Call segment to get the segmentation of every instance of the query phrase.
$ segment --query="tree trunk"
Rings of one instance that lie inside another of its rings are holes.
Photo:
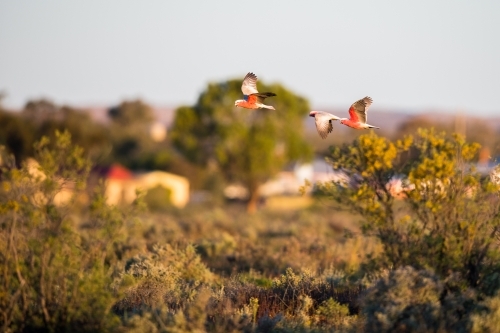
[[[251,214],[255,213],[257,211],[259,198],[259,193],[258,186],[251,186],[249,189],[250,195],[249,199],[247,203],[247,212]]]

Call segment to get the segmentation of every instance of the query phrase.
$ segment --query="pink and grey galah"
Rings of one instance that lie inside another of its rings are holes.
[[[271,92],[267,92],[259,93],[256,87],[257,77],[253,72],[248,72],[243,81],[241,89],[244,96],[244,100],[235,100],[235,106],[250,109],[258,109],[262,108],[274,110],[276,109],[272,106],[263,104],[266,97],[276,96],[276,94]]]
[[[349,109],[349,114],[350,118],[341,118],[327,112],[319,111],[311,111],[309,115],[310,117],[314,117],[317,131],[324,140],[333,129],[332,121],[339,120],[341,124],[342,124],[355,129],[365,129],[374,128],[379,129],[379,127],[367,124],[367,113],[368,109],[373,102],[371,98],[367,96],[353,103]]]

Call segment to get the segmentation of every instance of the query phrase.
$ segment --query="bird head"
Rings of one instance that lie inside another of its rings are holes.
[[[241,104],[239,103],[241,103],[245,100],[236,100],[234,106],[237,107]]]
[[[347,118],[340,118],[340,123],[343,124],[344,124],[344,122],[348,120]]]

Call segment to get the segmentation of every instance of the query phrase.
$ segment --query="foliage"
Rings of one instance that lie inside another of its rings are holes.
[[[170,158],[169,154],[158,155],[157,146],[162,144],[155,143],[152,139],[150,133],[150,127],[155,122],[155,118],[152,107],[138,99],[131,101],[124,101],[117,106],[113,107],[108,110],[108,117],[111,119],[110,130],[113,147],[111,159],[132,169],[140,169],[146,167],[155,167],[161,165],[165,166],[168,162]]]
[[[169,141],[155,142],[151,139],[150,131],[154,118],[153,108],[141,101],[126,101],[110,109],[108,113],[112,121],[105,123],[94,119],[89,111],[68,106],[60,106],[48,100],[42,99],[29,101],[21,112],[9,112],[2,110],[0,105],[0,144],[6,146],[8,151],[14,155],[18,168],[26,158],[34,156],[33,144],[44,136],[49,137],[53,143],[55,130],[71,132],[72,141],[84,149],[93,163],[103,164],[120,163],[132,169],[153,170],[158,169],[163,170],[174,169],[184,171],[183,161],[179,161],[179,156],[174,157]]]
[[[494,236],[500,222],[500,209],[497,186],[488,179],[483,179],[474,169],[472,165],[479,146],[473,143],[468,143],[458,136],[451,138],[426,130],[420,130],[417,137],[407,137],[394,143],[373,133],[363,135],[351,145],[333,149],[331,159],[333,167],[347,175],[350,180],[349,184],[334,183],[324,184],[321,189],[330,195],[341,207],[357,213],[363,218],[363,233],[377,237],[382,243],[384,250],[380,256],[371,260],[367,268],[397,268],[410,265],[418,269],[432,269],[443,279],[453,272],[460,274],[468,287],[477,287],[497,265],[498,250]],[[415,158],[407,159],[410,150]],[[396,185],[401,180],[401,187]]]
[[[70,132],[72,136],[72,141],[85,149],[88,154],[94,159],[102,158],[110,148],[107,142],[109,138],[108,133],[104,125],[94,122],[90,116],[85,110],[81,110],[66,106],[59,106],[47,100],[42,99],[38,100],[29,101],[21,112],[7,112],[0,109],[0,144],[5,145],[10,153],[14,155],[16,164],[19,168],[26,158],[34,156],[33,144],[44,136],[48,136],[54,142],[54,134],[56,130],[62,131],[66,130]]]
[[[197,302],[198,294],[206,287],[211,289],[207,304],[195,304],[205,310],[207,331],[214,332],[224,331],[235,332],[248,331],[254,328],[260,331],[285,330],[290,332],[302,329],[320,330],[335,327],[348,327],[357,318],[351,314],[357,311],[355,303],[360,291],[359,285],[337,278],[340,274],[328,271],[322,274],[285,268],[291,263],[296,267],[303,267],[314,262],[324,260],[324,265],[331,264],[333,258],[348,257],[352,251],[352,244],[346,243],[348,249],[344,255],[343,246],[326,246],[327,242],[336,243],[343,240],[336,232],[332,232],[324,217],[329,210],[319,207],[307,213],[281,214],[262,211],[254,215],[241,215],[241,207],[226,206],[224,210],[193,207],[187,211],[155,215],[153,220],[145,219],[135,234],[142,234],[146,243],[136,244],[140,248],[153,248],[149,254],[142,253],[127,262],[124,273],[117,282],[123,295],[116,308],[123,317],[124,330],[134,323],[146,327],[151,323],[159,330],[182,324],[181,318],[186,316],[185,312]],[[324,315],[318,317],[316,310],[330,298],[339,303],[341,308],[350,307],[349,314],[339,322],[325,321]],[[178,254],[186,249],[185,245],[170,246],[171,252],[157,253],[156,243],[161,242],[172,244],[178,243],[180,239],[197,242],[196,253],[188,260],[181,259]],[[204,263],[211,273],[201,269],[192,279],[178,278],[178,273],[185,272],[189,264],[198,261]],[[131,269],[135,263],[140,263],[141,270]],[[321,271],[321,264],[315,263],[315,271]],[[129,274],[140,271],[137,277],[131,278]],[[163,307],[155,300],[165,299]],[[297,236],[288,231],[297,229]],[[277,273],[281,273],[278,278],[270,278]],[[311,251],[312,245],[318,245],[317,249]],[[161,271],[173,273],[161,275]],[[305,244],[299,248],[300,241]],[[174,264],[176,269],[170,270]],[[274,225],[267,222],[274,221]]]
[[[102,203],[102,196],[92,195],[85,205],[79,199],[84,191],[90,165],[81,148],[72,145],[69,133],[56,132],[52,150],[50,140],[45,136],[35,147],[37,162],[26,163],[19,169],[7,163],[2,171],[2,187],[0,191],[0,264],[2,277],[0,287],[0,307],[2,311],[1,326],[3,331],[30,331],[34,330],[57,331],[105,331],[117,325],[117,317],[110,311],[114,298],[109,287],[110,280],[109,263],[115,256],[112,250],[124,216]],[[83,222],[87,232],[79,232],[78,224]]]
[[[171,206],[171,190],[160,185],[155,187],[148,190],[144,196],[144,200],[150,211],[160,211],[165,209]]]
[[[498,294],[494,296],[483,301],[481,305],[483,305],[484,309],[476,314],[472,316],[473,327],[472,328],[472,332],[487,332],[496,333],[500,332],[500,298]]]
[[[249,210],[254,210],[257,202],[259,186],[282,169],[286,163],[300,159],[310,159],[312,150],[302,138],[303,118],[309,110],[308,103],[304,98],[297,96],[280,85],[264,85],[259,83],[258,88],[262,91],[273,91],[278,95],[271,100],[278,111],[237,109],[234,105],[234,101],[241,97],[241,80],[232,80],[215,84],[209,84],[194,106],[184,106],[177,109],[171,135],[174,144],[189,160],[200,165],[218,168],[227,181],[240,182],[248,188],[250,193]]]
[[[499,142],[496,135],[494,126],[486,119],[471,117],[458,114],[453,117],[436,117],[433,115],[416,115],[401,123],[398,127],[394,136],[395,139],[401,139],[405,136],[410,135],[417,135],[420,128],[433,128],[439,132],[445,132],[450,135],[455,131],[467,137],[468,141],[479,143],[484,148],[491,152],[493,157],[498,156],[500,152]]]
[[[124,297],[114,306],[117,311],[135,311],[143,309],[153,309],[160,308],[165,304],[174,309],[183,308],[187,302],[192,301],[197,294],[198,286],[213,281],[213,275],[200,260],[199,256],[195,252],[193,246],[189,245],[184,249],[176,249],[167,245],[162,247],[158,246],[153,247],[152,253],[145,255],[138,255],[128,260],[126,264],[125,269],[113,283],[115,290],[124,289]]]
[[[72,145],[69,134],[57,132],[52,140],[46,137],[33,148],[38,163],[28,160],[19,168],[0,150],[3,165],[0,192],[0,323],[5,332],[47,331],[136,332],[315,332],[402,331],[491,331],[496,330],[499,284],[495,232],[498,189],[491,180],[479,177],[471,167],[477,147],[461,140],[430,132],[421,132],[417,137],[394,142],[370,134],[361,136],[352,145],[334,149],[332,160],[337,169],[349,175],[350,182],[323,185],[320,189],[336,200],[332,207],[322,196],[311,208],[276,211],[266,207],[254,215],[242,214],[243,207],[236,205],[191,204],[186,210],[167,210],[155,213],[138,210],[144,203],[139,200],[129,207],[108,206],[101,187],[89,189],[85,185],[91,165],[82,148]],[[402,191],[394,191],[395,177],[404,179]],[[349,208],[350,212],[340,212],[339,208]]]
[[[435,274],[424,270],[418,271],[409,266],[391,272],[387,277],[381,279],[372,287],[367,290],[362,302],[362,312],[366,317],[365,330],[377,332],[432,332],[441,331],[468,332],[471,328],[469,313],[474,309],[473,304],[475,300],[473,294],[468,297],[458,296],[446,290],[445,285]]]
[[[14,156],[16,162],[20,165],[20,162],[26,157],[33,153],[32,145],[34,141],[33,134],[34,136],[34,127],[31,123],[24,121],[18,116],[11,113],[0,110],[0,123],[1,127],[0,132],[0,144],[5,146]]]
[[[141,125],[148,125],[152,123],[155,119],[153,112],[150,106],[139,100],[133,101],[123,101],[120,105],[110,108],[108,112],[108,115],[114,123],[116,123],[124,127],[127,127]]]
[[[109,149],[109,135],[104,125],[99,123],[94,122],[89,113],[83,110],[67,106],[59,106],[47,100],[42,99],[29,101],[24,108],[20,115],[21,120],[31,126],[35,135],[32,139],[39,140],[44,136],[50,137],[53,143],[55,130],[61,131],[68,131],[71,135],[72,141],[84,149],[93,158],[102,158]],[[30,145],[33,145],[34,141],[30,141]]]
[[[341,328],[342,326],[346,326],[350,323],[349,316],[349,306],[341,304],[332,298],[329,298],[320,305],[316,311],[317,318],[316,320],[320,323],[326,326],[332,326],[337,328]]]

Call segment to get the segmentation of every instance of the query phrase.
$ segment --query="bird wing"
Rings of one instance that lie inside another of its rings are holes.
[[[367,111],[373,101],[370,97],[366,96],[365,98],[359,100],[352,104],[349,110],[350,120],[357,122],[364,123],[366,123],[367,119]]]
[[[257,93],[249,95],[248,94],[247,100],[249,103],[253,103],[257,102],[262,103],[264,102],[265,98],[275,96],[277,95],[274,93],[269,92],[265,92],[263,93]]]
[[[338,117],[334,116],[331,114],[326,112],[318,111],[317,111],[315,115],[315,124],[318,132],[323,139],[325,139],[329,133],[331,133],[333,129],[332,120],[338,120]]]
[[[258,93],[257,86],[256,88],[257,77],[254,73],[250,72],[248,72],[243,81],[241,89],[244,95],[248,96],[249,95]]]

